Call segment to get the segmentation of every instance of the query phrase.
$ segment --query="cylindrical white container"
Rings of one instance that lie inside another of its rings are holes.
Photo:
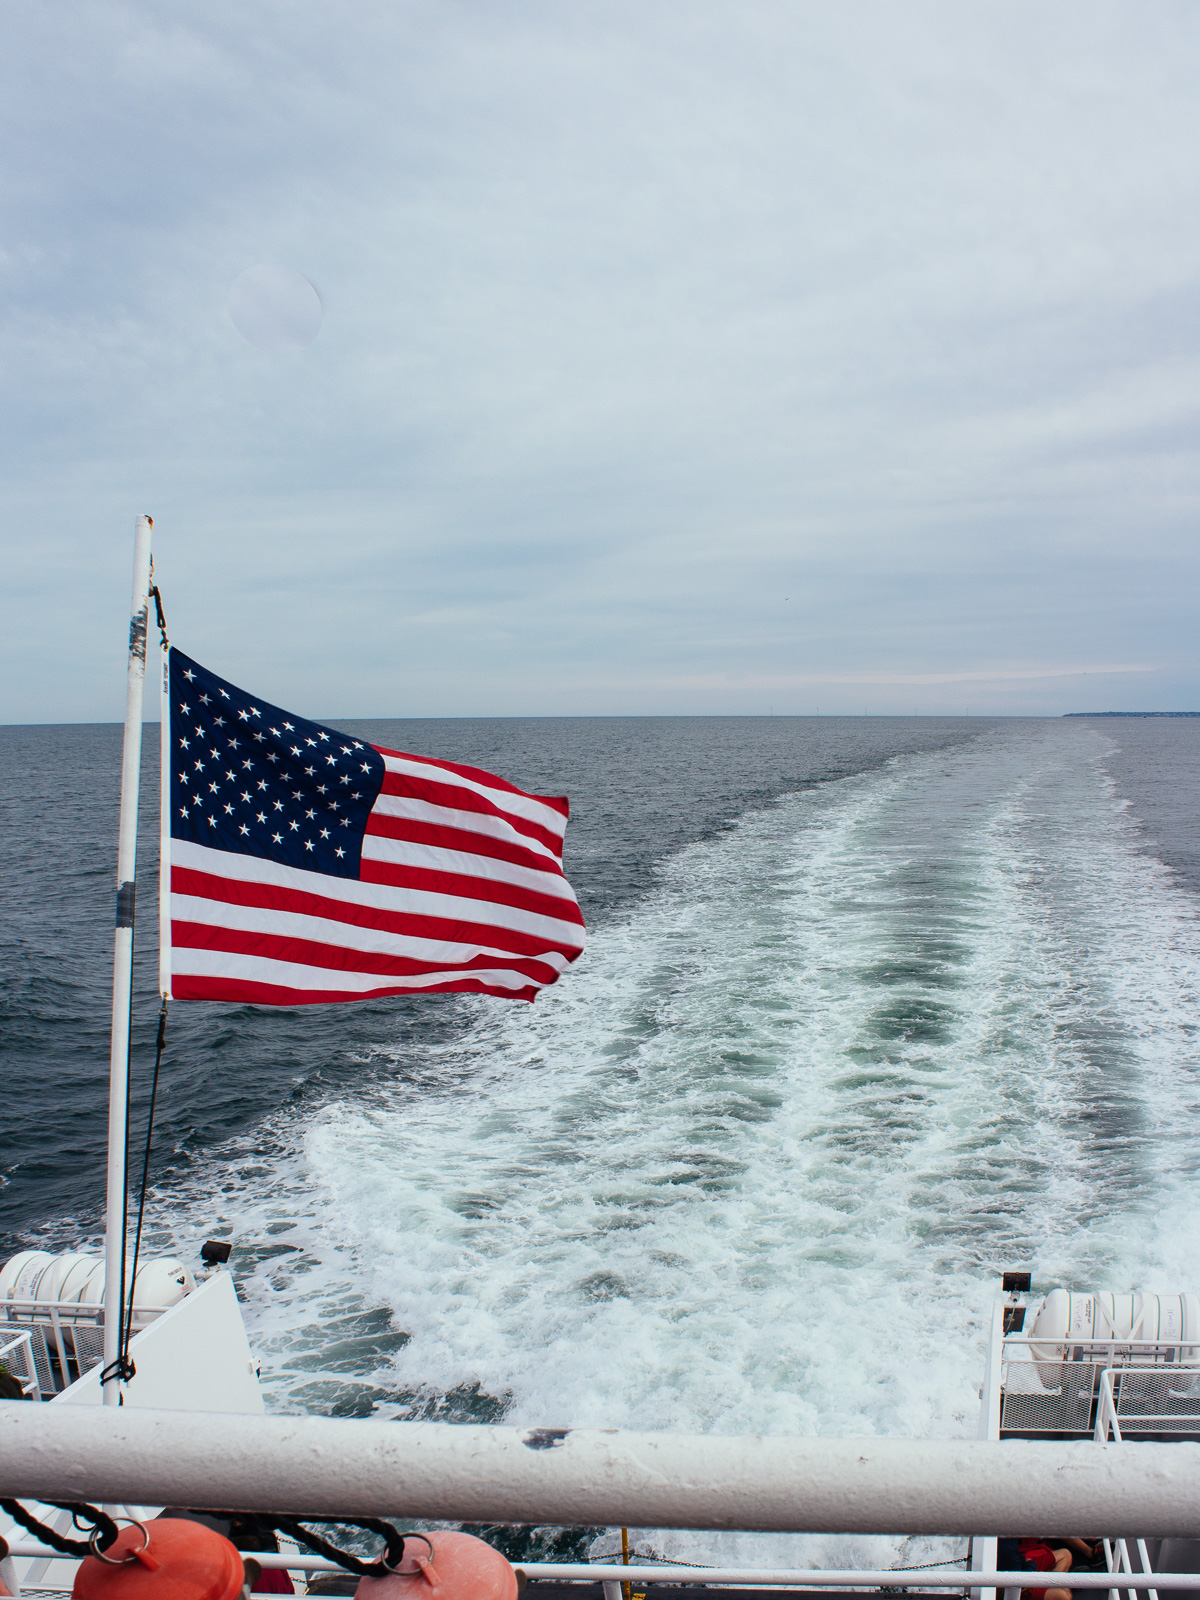
[[[73,1308],[95,1310],[103,1305],[105,1274],[104,1257],[77,1253],[55,1254],[43,1251],[25,1251],[11,1258],[0,1269],[0,1316],[48,1323],[52,1306],[61,1322],[70,1323]],[[139,1263],[134,1298],[134,1325],[142,1325],[184,1298],[195,1286],[194,1276],[178,1258],[159,1257],[146,1259]],[[34,1309],[13,1302],[39,1302]]]
[[[1029,1337],[1042,1341],[1029,1347],[1035,1361],[1060,1362],[1070,1361],[1073,1346],[1097,1344],[1109,1347],[1114,1355],[1144,1357],[1147,1361],[1192,1360],[1200,1353],[1200,1294],[1115,1293],[1104,1291],[1081,1292],[1055,1289],[1046,1296],[1033,1319]],[[1166,1347],[1182,1343],[1182,1349],[1150,1348],[1154,1346]]]

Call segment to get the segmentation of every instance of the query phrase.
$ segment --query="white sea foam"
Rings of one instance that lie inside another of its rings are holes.
[[[290,1148],[226,1179],[223,1212],[236,1234],[300,1248],[263,1263],[246,1284],[274,1404],[322,1404],[365,1376],[387,1415],[436,1414],[443,1395],[498,1399],[514,1423],[697,1431],[960,1435],[974,1432],[984,1317],[1002,1266],[1031,1264],[1040,1282],[1200,1289],[1196,1016],[1200,947],[1192,902],[1147,855],[1103,771],[1104,737],[1088,727],[1052,724],[995,731],[965,746],[785,799],[666,862],[659,884],[631,914],[598,930],[583,963],[533,1008],[465,1001],[459,1037],[419,1062],[383,1042],[364,1068],[363,1094],[327,1106],[301,1129],[274,1126]],[[879,1562],[899,1553],[895,1541],[759,1540],[659,1535],[657,1548],[679,1553]],[[409,1341],[364,1374],[353,1319],[367,1306],[386,1306]]]

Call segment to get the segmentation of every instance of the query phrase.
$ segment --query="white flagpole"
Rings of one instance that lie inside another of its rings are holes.
[[[121,1384],[114,1366],[120,1356],[122,1309],[124,1299],[128,1073],[134,928],[137,827],[149,594],[152,518],[141,516],[136,525],[119,822],[111,1036],[106,1215],[103,1361],[102,1391],[105,1404],[118,1405],[121,1401]]]

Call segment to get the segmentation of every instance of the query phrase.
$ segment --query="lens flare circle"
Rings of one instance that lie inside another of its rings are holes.
[[[309,280],[291,268],[279,264],[261,263],[245,269],[234,281],[228,295],[228,312],[235,327],[248,343],[268,352],[304,349],[311,345],[320,330],[324,310],[316,290]]]

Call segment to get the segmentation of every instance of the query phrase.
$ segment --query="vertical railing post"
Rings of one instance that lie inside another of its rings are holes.
[[[1005,1303],[998,1299],[993,1306],[977,1436],[986,1440],[998,1440],[1000,1434]],[[975,1536],[971,1542],[971,1570],[976,1571],[997,1570],[997,1538]],[[998,1600],[996,1589],[973,1588],[970,1592],[971,1600]]]

